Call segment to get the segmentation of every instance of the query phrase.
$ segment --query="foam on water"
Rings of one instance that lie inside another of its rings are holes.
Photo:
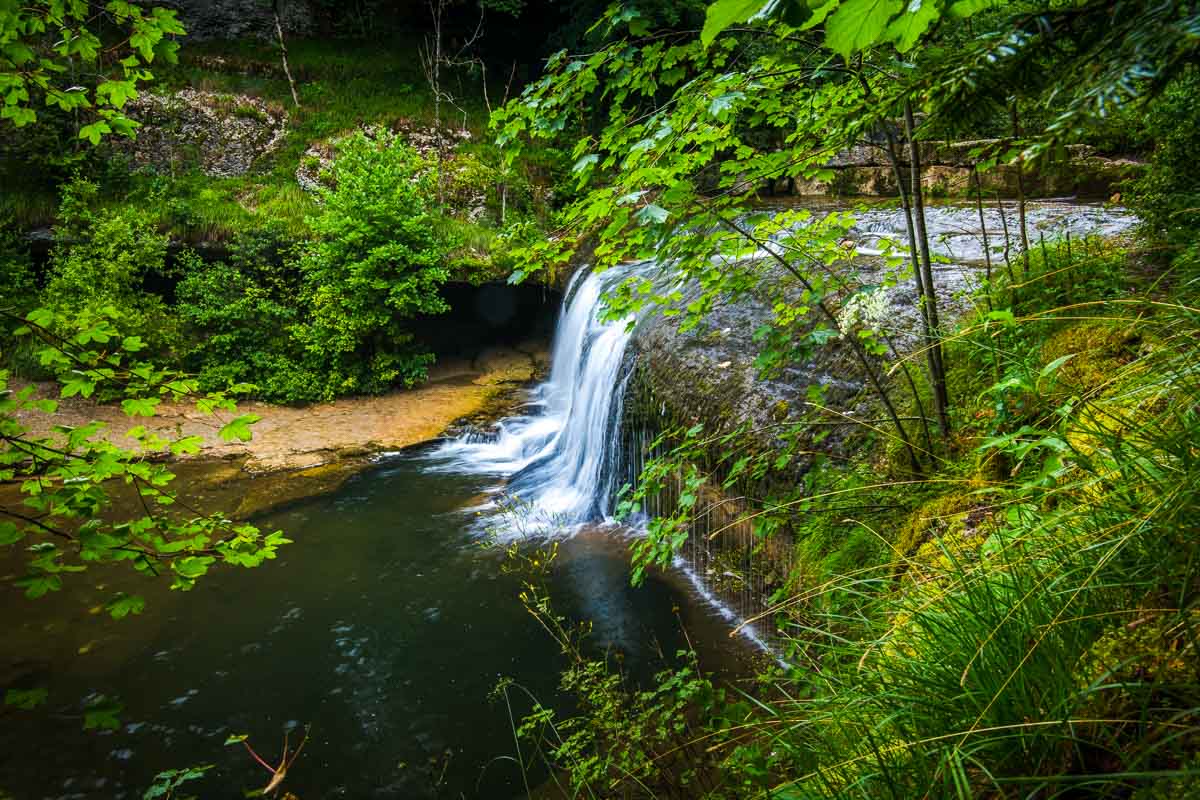
[[[550,377],[533,391],[532,402],[523,414],[500,421],[493,435],[468,434],[443,443],[430,456],[430,470],[489,475],[503,480],[508,495],[517,497],[528,517],[522,524],[546,531],[554,527],[567,533],[582,523],[607,518],[615,486],[614,460],[618,457],[623,389],[631,371],[626,352],[635,319],[601,320],[603,298],[628,277],[651,274],[659,269],[654,262],[636,262],[600,272],[579,271],[570,283],[553,345]]]

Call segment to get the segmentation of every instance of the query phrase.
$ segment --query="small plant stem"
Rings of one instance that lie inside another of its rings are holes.
[[[911,467],[915,474],[922,474],[921,463],[912,444],[911,436],[900,420],[899,415],[870,358],[856,337],[847,337],[856,358],[863,368],[868,381],[883,405],[908,455]],[[791,274],[809,291],[815,293],[815,289],[809,280],[792,264],[782,257],[771,248],[767,248],[762,240],[736,222],[718,214],[717,216],[720,222],[749,241],[762,248],[787,271]],[[819,310],[836,329],[838,325],[837,316],[822,299],[816,304]]]
[[[282,66],[289,85],[294,104],[296,108],[300,107],[296,85],[289,67],[286,44],[279,14],[279,0],[274,0],[272,6],[274,22],[281,53]]]
[[[977,164],[972,164],[972,170],[976,191],[976,203],[980,226],[985,261],[986,279],[988,287],[985,296],[989,312],[993,311],[992,292],[991,288],[992,280],[992,264],[990,254],[990,245],[984,213],[982,193],[982,183]]]
[[[1018,198],[1019,228],[1021,236],[1024,274],[1022,279],[1028,281],[1029,263],[1029,243],[1027,227],[1026,196],[1024,182],[1024,153],[1017,156],[1017,188]],[[1010,105],[1010,115],[1014,140],[1019,144],[1021,133],[1018,110],[1015,98]]]

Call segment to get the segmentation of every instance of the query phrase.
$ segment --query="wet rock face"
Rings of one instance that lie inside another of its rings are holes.
[[[781,422],[799,420],[808,409],[808,386],[820,383],[826,407],[859,418],[875,414],[862,371],[846,338],[836,338],[812,351],[807,360],[787,365],[776,375],[762,376],[754,361],[763,344],[754,338],[755,330],[774,321],[773,304],[782,298],[796,304],[802,290],[794,278],[776,264],[759,261],[760,289],[714,308],[700,327],[684,333],[679,316],[644,320],[632,340],[639,361],[633,391],[651,394],[658,413],[680,422],[703,422],[708,433],[727,432],[746,422],[753,428],[752,440],[763,451],[777,448]],[[833,268],[840,279],[855,287],[872,287],[871,327],[886,334],[899,355],[911,353],[919,346],[921,334],[917,287],[912,277],[885,286],[886,271],[878,254],[885,239],[906,248],[903,212],[887,209],[861,212],[850,235],[859,245],[860,258]],[[969,206],[938,206],[926,211],[932,252],[951,261],[933,266],[941,322],[948,325],[971,309],[971,294],[984,274],[982,237],[977,211]],[[1070,232],[1073,239],[1089,235],[1116,236],[1137,222],[1128,212],[1099,207],[1052,203],[1032,205],[1027,218],[1031,242],[1035,247],[1042,233],[1050,241]],[[999,208],[984,211],[994,269],[1002,269],[1003,235]],[[1010,258],[1018,258],[1017,210],[1008,204],[1003,209],[1010,232]],[[844,302],[848,289],[828,300],[843,326],[851,327]],[[834,432],[823,446],[835,449],[844,433]],[[809,314],[810,324],[827,323],[815,308]],[[683,300],[689,303],[698,293],[693,289]]]
[[[272,38],[276,36],[271,2],[267,0],[167,0],[158,4],[176,9],[187,31],[189,40],[195,41],[219,39],[226,40],[250,37]],[[314,15],[309,3],[304,0],[279,0],[280,24],[286,34],[304,35],[312,33],[314,28]]]
[[[130,157],[135,166],[167,171],[198,165],[205,174],[215,177],[239,176],[248,172],[258,160],[274,151],[286,135],[287,115],[283,108],[254,97],[239,95],[223,95],[190,89],[186,89],[169,95],[144,94],[127,105],[127,113],[142,125],[135,140],[113,140],[113,146]]]

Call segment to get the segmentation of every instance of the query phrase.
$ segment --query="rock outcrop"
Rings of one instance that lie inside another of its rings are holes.
[[[878,413],[866,389],[863,372],[845,338],[835,338],[773,375],[764,378],[754,360],[763,347],[755,332],[774,321],[779,287],[786,287],[787,300],[799,304],[800,286],[781,268],[764,261],[762,285],[771,291],[756,291],[712,309],[701,327],[685,332],[679,317],[652,318],[641,323],[633,341],[639,368],[631,385],[630,408],[674,422],[704,422],[707,433],[720,434],[748,424],[755,447],[764,453],[777,449],[783,421],[795,421],[810,412],[808,387],[820,384],[824,405],[851,418]],[[887,335],[895,351],[888,359],[913,352],[920,344],[919,298],[913,279],[885,282],[885,267],[876,254],[884,237],[904,247],[904,218],[899,210],[870,210],[859,214],[851,235],[866,256],[832,268],[870,292],[869,324]],[[984,273],[983,254],[977,210],[965,205],[930,207],[927,217],[933,252],[950,262],[935,265],[935,283],[943,323],[951,322],[971,309],[970,293]],[[1130,228],[1137,219],[1120,209],[1058,203],[1032,205],[1028,214],[1031,240],[1058,238],[1068,232],[1076,239],[1089,235],[1114,236]],[[1002,269],[1003,249],[999,209],[991,208],[984,213],[995,270]],[[838,312],[847,337],[854,335],[842,292],[829,296],[829,305]],[[834,427],[825,447],[836,446],[849,426]],[[1004,209],[1012,238],[1016,236],[1016,210],[1010,206]],[[813,323],[827,323],[814,308],[809,315]],[[1010,258],[1017,259],[1018,243],[1009,242]],[[694,299],[685,292],[683,303]]]
[[[129,156],[136,167],[150,167],[166,173],[198,166],[206,174],[217,178],[244,175],[260,160],[273,152],[283,140],[287,131],[287,113],[281,106],[251,96],[219,94],[191,89],[185,89],[171,94],[144,94],[129,103],[126,110],[129,116],[141,123],[136,140],[113,139],[113,147]]]
[[[273,39],[276,35],[272,4],[263,0],[160,0],[159,4],[176,9],[191,41],[216,40],[230,40],[249,37]],[[286,34],[308,35],[315,29],[313,9],[307,0],[278,0],[280,25]]]
[[[1079,145],[1068,148],[1066,161],[1027,170],[1024,175],[1024,191],[1028,197],[1054,197],[1107,198],[1120,191],[1124,182],[1139,175],[1145,163],[1123,158],[1110,158],[1099,155],[1093,148]],[[766,186],[769,193],[809,195],[874,196],[894,197],[898,194],[896,179],[885,150],[881,146],[864,144],[834,155],[826,164],[834,173],[829,180],[806,179],[801,176],[778,176]],[[921,156],[924,167],[922,183],[930,195],[946,197],[966,197],[975,192],[974,151],[998,145],[996,140],[951,142],[926,142],[921,144]],[[1018,192],[1019,167],[1009,164],[1001,164],[978,174],[985,197],[1015,197]]]

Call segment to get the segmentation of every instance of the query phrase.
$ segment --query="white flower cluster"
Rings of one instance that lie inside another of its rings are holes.
[[[838,322],[841,338],[861,327],[878,332],[882,330],[892,311],[886,291],[882,286],[875,289],[856,293],[849,298],[838,313]]]

